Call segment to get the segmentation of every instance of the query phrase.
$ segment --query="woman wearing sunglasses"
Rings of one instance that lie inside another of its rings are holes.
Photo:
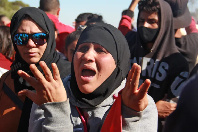
[[[34,101],[33,107],[32,107],[29,127],[29,131],[33,132],[40,131],[69,131],[100,132],[98,131],[107,132],[129,131],[140,132],[157,132],[157,110],[153,99],[147,95],[147,91],[150,85],[150,80],[147,79],[140,87],[138,87],[141,69],[139,65],[134,64],[128,75],[128,73],[130,64],[129,63],[130,52],[125,38],[119,30],[108,24],[99,23],[88,26],[82,33],[78,41],[72,61],[71,76],[66,77],[62,82],[59,76],[59,71],[55,64],[52,64],[53,74],[44,62],[40,62],[40,65],[45,73],[44,77],[34,64],[30,65],[30,68],[35,77],[33,77],[21,70],[17,73],[31,84],[37,92],[35,93],[28,90],[23,90],[19,92],[19,95],[25,95]]]
[[[26,72],[31,75],[34,75],[29,68],[30,64],[35,64],[39,71],[44,75],[42,68],[38,65],[40,61],[44,61],[49,69],[53,72],[51,66],[52,63],[57,63],[58,68],[61,72],[60,77],[63,78],[70,74],[70,70],[71,64],[61,58],[55,50],[56,45],[55,40],[55,32],[52,23],[48,17],[44,12],[39,9],[31,7],[26,7],[28,8],[23,8],[16,12],[13,17],[11,21],[10,31],[13,43],[14,48],[16,52],[15,59],[11,66],[11,70],[2,76],[0,83],[0,131],[28,131],[28,125],[31,107],[32,107],[32,101],[29,99],[22,96],[18,96],[18,92],[24,89],[33,90],[33,89],[27,81],[20,77],[17,73],[18,70],[22,70]]]

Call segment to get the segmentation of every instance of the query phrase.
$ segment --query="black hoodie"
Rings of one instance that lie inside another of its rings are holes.
[[[160,7],[160,15],[161,13],[160,22],[160,30],[150,52],[146,52],[141,42],[137,33],[133,32],[129,32],[126,36],[129,46],[131,53],[131,64],[138,63],[142,68],[140,84],[146,79],[151,79],[151,85],[148,92],[149,95],[152,96],[155,101],[156,102],[163,99],[167,93],[167,100],[170,100],[175,97],[179,96],[181,90],[181,86],[183,82],[187,79],[188,75],[188,66],[187,62],[184,58],[179,52],[175,44],[174,32],[173,23],[173,17],[171,9],[167,2],[162,0],[158,0]]]

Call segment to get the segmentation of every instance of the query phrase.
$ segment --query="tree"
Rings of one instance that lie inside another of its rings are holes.
[[[11,19],[15,12],[21,8],[24,7],[29,7],[29,5],[22,2],[23,1],[18,1],[10,2],[7,0],[0,0],[0,13],[1,15],[5,15]]]

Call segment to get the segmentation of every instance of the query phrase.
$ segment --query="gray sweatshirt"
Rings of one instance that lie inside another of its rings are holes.
[[[111,107],[115,100],[113,97],[113,95],[118,93],[125,85],[125,79],[121,84],[111,95],[100,104],[96,107],[92,107],[82,102],[77,101],[73,95],[70,89],[69,77],[66,77],[63,82],[67,92],[67,97],[68,97],[67,101],[63,102],[56,102],[46,103],[40,106],[33,104],[30,117],[29,124],[29,132],[41,132],[45,131],[56,132],[83,132],[84,130],[83,124],[76,108],[76,106],[80,108],[82,112],[87,124],[87,128],[89,132],[99,132],[106,117]],[[122,131],[147,132],[157,132],[157,123],[158,115],[156,106],[152,98],[148,95],[148,106],[142,111],[138,112],[134,110],[129,108],[122,104],[122,119],[123,123],[122,127]]]

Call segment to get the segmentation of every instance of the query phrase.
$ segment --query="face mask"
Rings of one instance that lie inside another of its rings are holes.
[[[141,41],[146,44],[146,43],[150,43],[155,41],[155,39],[156,39],[159,32],[159,28],[154,29],[143,27],[145,26],[140,26],[138,29],[138,31],[140,38]]]

